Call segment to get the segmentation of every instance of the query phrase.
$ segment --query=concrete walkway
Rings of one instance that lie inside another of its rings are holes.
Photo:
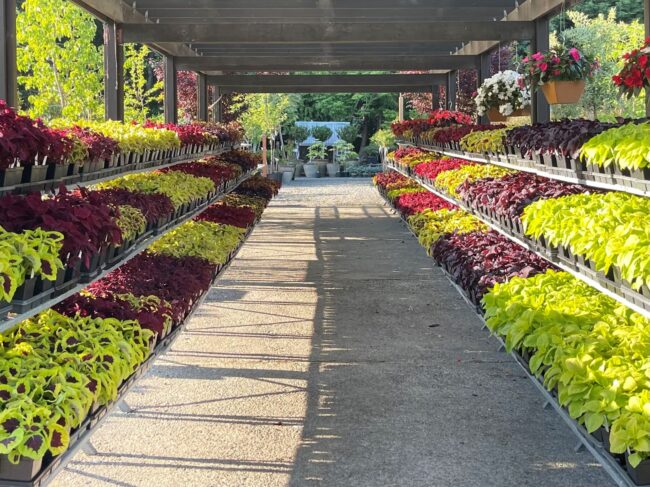
[[[213,487],[217,486],[430,487],[602,487],[614,485],[588,453],[573,453],[576,440],[554,412],[542,409],[542,398],[506,353],[496,353],[497,343],[481,330],[478,319],[397,219],[384,206],[368,180],[303,180],[286,187],[266,212],[262,222],[174,347],[127,398],[134,411],[114,414],[92,440],[100,454],[90,456],[80,453],[54,483],[58,487],[90,486]]]

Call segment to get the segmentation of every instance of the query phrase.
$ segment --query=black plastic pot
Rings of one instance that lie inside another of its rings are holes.
[[[42,468],[43,460],[34,460],[22,457],[18,464],[14,464],[10,462],[7,455],[0,455],[0,479],[4,480],[22,482],[28,482],[35,478]]]
[[[67,176],[69,171],[69,165],[59,164],[48,164],[47,169],[46,180],[58,180],[63,178]]]
[[[650,167],[645,167],[647,168],[637,169],[631,170],[630,173],[631,177],[638,179],[646,180],[650,180]]]
[[[39,278],[37,281],[34,294],[41,296],[45,298],[49,296],[53,290],[55,281],[47,280],[48,279]]]
[[[63,271],[59,271],[57,275],[57,279],[55,283],[55,294],[58,295],[62,294],[66,292],[75,286],[79,281],[80,276],[81,272],[81,262],[77,261],[73,266],[67,266]]]
[[[12,307],[10,303],[4,300],[0,300],[0,318],[4,318],[9,311],[11,311]]]
[[[12,301],[26,301],[30,299],[34,296],[36,285],[38,278],[39,277],[35,276],[27,279],[18,287]]]
[[[636,485],[646,485],[650,484],[650,460],[645,460],[640,463],[637,467],[632,467],[629,463],[627,452],[625,456],[626,469],[630,477]]]
[[[25,167],[23,172],[22,179],[22,183],[37,183],[45,180],[46,178],[48,167],[47,165],[31,165]]]
[[[0,171],[0,186],[5,187],[9,186],[13,186],[21,183],[23,175],[24,167],[15,167],[13,168],[8,168],[4,170]]]

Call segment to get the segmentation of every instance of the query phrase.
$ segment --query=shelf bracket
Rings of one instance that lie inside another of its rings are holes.
[[[124,413],[130,413],[134,412],[134,409],[129,406],[125,399],[122,399],[118,401],[117,406],[120,411]]]
[[[100,453],[99,452],[94,446],[90,440],[87,440],[82,447],[82,451],[87,455],[92,456],[97,455]]]

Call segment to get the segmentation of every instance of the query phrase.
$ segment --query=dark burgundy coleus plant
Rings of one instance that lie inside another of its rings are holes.
[[[231,206],[223,203],[211,206],[197,216],[195,220],[235,226],[242,228],[247,228],[255,222],[256,216],[255,212],[250,207],[245,207]]]

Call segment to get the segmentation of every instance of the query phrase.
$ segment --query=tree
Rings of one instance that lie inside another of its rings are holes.
[[[589,80],[582,99],[578,104],[554,107],[554,117],[583,117],[605,119],[611,119],[618,116],[631,117],[641,117],[644,113],[644,97],[628,100],[618,97],[618,91],[611,79],[622,67],[622,54],[642,45],[644,37],[644,27],[637,21],[629,23],[617,21],[616,10],[612,9],[605,15],[601,14],[594,18],[590,18],[585,14],[578,12],[567,12],[568,16],[574,26],[564,31],[562,35],[566,45],[575,45],[585,52],[596,57],[600,64],[600,69],[595,75],[593,80]],[[562,40],[555,37],[552,42],[558,43]]]
[[[241,106],[246,106],[240,116],[239,120],[245,129],[247,137],[254,145],[259,146],[263,136],[267,136],[279,132],[281,125],[286,121],[291,105],[291,100],[288,94],[247,94],[236,97],[232,108],[236,110]]]
[[[176,81],[177,85],[177,103],[179,114],[179,119],[184,122],[189,122],[196,119],[198,115],[198,100],[197,73],[190,71],[177,71]],[[155,64],[154,72],[158,81],[163,84],[164,91],[164,67],[162,59]]]
[[[125,120],[129,121],[134,120],[139,122],[143,122],[148,119],[153,119],[160,118],[159,114],[154,116],[152,110],[152,105],[161,102],[163,95],[162,90],[164,84],[160,81],[155,82],[152,87],[146,76],[146,74],[152,52],[147,46],[134,44],[124,44],[124,88]]]
[[[101,49],[93,43],[98,28],[92,16],[70,2],[62,0],[25,0],[17,12],[17,65],[19,72],[18,82],[27,95],[28,106],[24,107],[31,116],[48,118],[63,117],[72,119],[83,118],[87,119],[100,118],[103,114],[103,55]]]
[[[612,8],[616,9],[618,19],[623,22],[628,23],[635,21],[643,22],[643,2],[639,0],[583,0],[571,9],[574,11],[582,13],[591,18],[597,17],[599,14],[607,15]],[[572,21],[568,13],[555,17],[552,22],[552,29],[556,32],[565,28],[569,28],[573,26]]]

